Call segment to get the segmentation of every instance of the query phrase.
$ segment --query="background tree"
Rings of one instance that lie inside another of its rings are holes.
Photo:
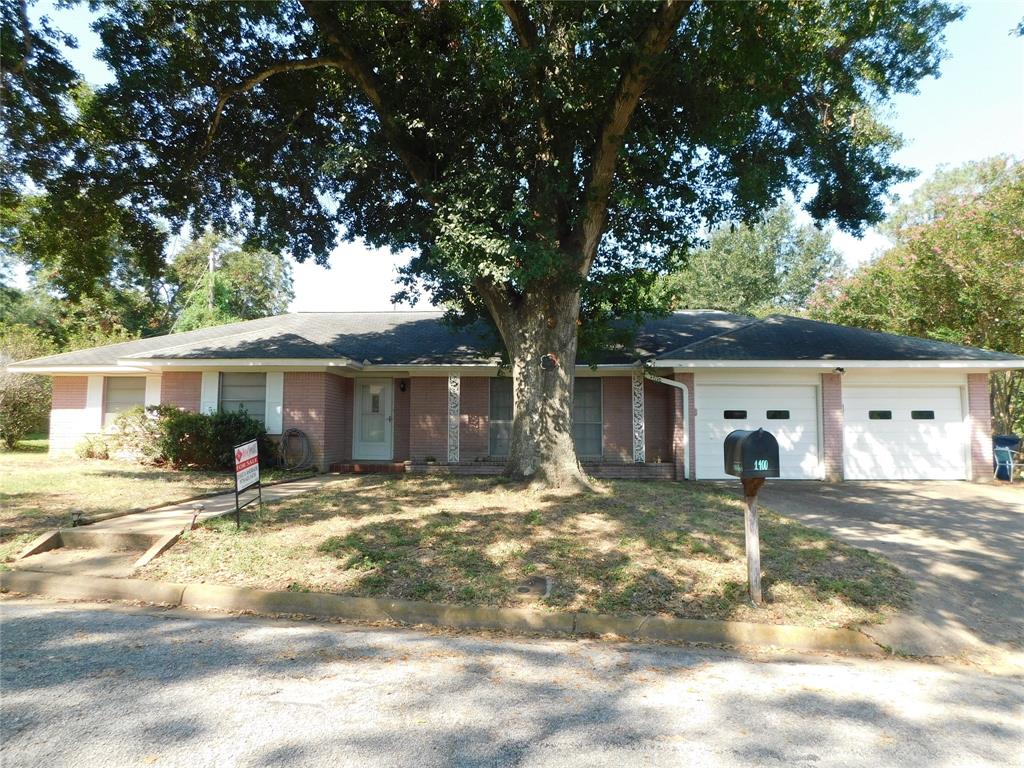
[[[45,355],[54,351],[53,344],[39,331],[23,325],[0,324],[0,441],[7,449],[11,449],[28,434],[44,427],[50,410],[51,392],[49,377],[9,373],[6,366],[12,362]]]
[[[175,331],[183,331],[223,323],[269,316],[286,312],[294,296],[290,262],[279,254],[264,250],[249,250],[225,237],[210,232],[186,245],[175,257],[168,274]],[[213,258],[216,271],[211,272],[208,265]]]
[[[835,280],[842,275],[842,258],[831,245],[831,232],[808,224],[798,226],[792,206],[784,203],[768,212],[762,220],[752,224],[731,224],[720,227],[710,237],[707,247],[690,249],[683,268],[667,275],[661,285],[672,309],[717,309],[735,313],[761,315],[773,312],[797,312],[803,310],[816,287],[825,280]]]
[[[404,274],[406,296],[425,290],[457,316],[490,315],[510,356],[516,404],[508,472],[557,484],[583,480],[571,439],[572,391],[581,307],[603,317],[619,301],[609,288],[619,282],[643,288],[637,270],[663,271],[674,251],[691,246],[700,233],[725,220],[750,220],[789,189],[797,195],[811,182],[817,188],[806,209],[853,231],[880,216],[883,193],[908,175],[891,161],[898,139],[873,116],[877,106],[938,69],[940,30],[960,12],[935,0],[765,3],[722,3],[670,0],[655,3],[299,2],[187,4],[164,2],[106,5],[96,26],[116,81],[82,104],[80,121],[103,150],[91,167],[76,164],[47,192],[72,201],[87,187],[129,214],[145,211],[177,225],[236,232],[270,250],[325,261],[339,231],[373,246],[417,251]],[[552,372],[538,365],[545,354],[560,362]]]
[[[895,246],[847,279],[824,285],[811,303],[811,315],[834,322],[1020,354],[1024,354],[1024,165],[1004,156],[938,172],[908,200],[896,209],[884,227]],[[996,432],[1024,431],[1024,376],[1020,371],[998,374],[992,377],[993,414]]]

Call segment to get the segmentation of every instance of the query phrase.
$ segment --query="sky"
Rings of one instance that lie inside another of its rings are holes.
[[[965,18],[946,28],[946,57],[939,76],[920,82],[917,93],[896,96],[882,117],[902,135],[906,144],[895,156],[896,161],[921,173],[915,180],[895,188],[896,196],[905,196],[940,166],[953,166],[999,154],[1009,154],[1024,159],[1024,38],[1010,34],[1024,17],[1024,0],[986,0],[968,3]],[[330,270],[310,262],[294,265],[295,298],[290,311],[375,311],[392,309],[391,298],[397,269],[409,256],[366,248],[357,242],[340,244],[330,256]],[[48,15],[56,27],[77,37],[79,49],[67,52],[71,61],[89,82],[98,86],[111,80],[109,70],[92,56],[100,41],[89,28],[90,14],[84,5],[59,10],[46,0],[33,8],[34,15]],[[887,245],[886,239],[869,229],[861,239],[837,232],[832,241],[850,267],[862,264]],[[431,308],[425,296],[416,308]]]

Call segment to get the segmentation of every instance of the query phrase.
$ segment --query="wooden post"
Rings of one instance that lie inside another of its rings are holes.
[[[759,533],[756,498],[758,490],[764,482],[764,478],[742,478],[746,508],[744,513],[745,527],[745,540],[747,561],[749,594],[753,602],[757,605],[761,605],[763,601],[761,586]]]

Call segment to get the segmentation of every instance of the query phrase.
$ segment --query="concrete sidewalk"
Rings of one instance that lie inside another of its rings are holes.
[[[134,513],[75,528],[60,529],[39,537],[26,551],[40,546],[44,549],[11,563],[13,569],[117,578],[131,575],[134,570],[169,548],[191,524],[197,503],[205,507],[197,520],[202,521],[233,514],[235,509],[235,493],[229,492],[142,512]],[[328,484],[341,480],[343,476],[327,474],[266,486],[262,490],[263,502],[270,503],[318,490]],[[254,490],[243,493],[243,503],[256,494]],[[243,516],[255,513],[255,504],[242,511]]]

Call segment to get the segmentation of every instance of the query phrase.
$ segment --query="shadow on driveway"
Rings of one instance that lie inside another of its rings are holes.
[[[910,612],[883,625],[866,629],[877,641],[916,655],[960,656],[1024,650],[1024,494],[1020,489],[952,482],[849,482],[832,486],[814,482],[776,482],[767,484],[762,493],[763,503],[781,514],[828,531],[850,543],[886,556],[917,582]]]

